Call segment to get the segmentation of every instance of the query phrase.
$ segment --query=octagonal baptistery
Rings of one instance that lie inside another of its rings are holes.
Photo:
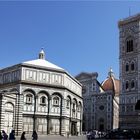
[[[67,134],[74,135],[80,135],[82,128],[82,110],[83,106],[82,95],[82,85],[73,77],[67,72],[63,69],[45,60],[45,54],[43,50],[39,54],[39,59],[34,60],[25,62],[9,67],[0,70],[0,129],[6,131],[6,133],[10,133],[11,130],[14,129],[16,135],[20,135],[24,131],[31,134],[35,129],[39,135],[49,134],[62,135],[66,136]]]

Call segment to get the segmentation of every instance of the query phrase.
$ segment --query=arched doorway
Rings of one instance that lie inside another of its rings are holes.
[[[77,122],[73,121],[71,123],[71,135],[77,135]]]
[[[4,128],[5,132],[9,134],[13,126],[13,120],[14,112],[14,108],[13,104],[8,102],[8,103],[5,104],[5,110],[4,123]]]
[[[99,129],[100,131],[104,131],[104,120],[105,119],[101,118],[99,120]]]

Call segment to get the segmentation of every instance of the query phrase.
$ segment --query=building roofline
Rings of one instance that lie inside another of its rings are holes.
[[[55,72],[59,72],[65,74],[66,74],[71,78],[78,84],[81,86],[83,85],[75,78],[75,77],[71,75],[66,71],[62,69],[49,68],[48,66],[48,68],[41,66],[43,67],[34,65],[24,63],[20,63],[18,64],[17,64],[10,66],[0,69],[0,72],[5,71],[9,69],[14,69],[16,67],[20,67],[25,66],[26,67],[38,69],[45,70],[49,70]]]
[[[139,20],[140,20],[140,13],[139,13],[137,14],[136,14],[132,16],[130,16],[126,18],[119,20],[118,24],[118,28],[119,27],[126,24]]]

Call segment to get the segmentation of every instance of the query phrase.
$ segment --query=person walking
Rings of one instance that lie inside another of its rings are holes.
[[[9,135],[9,140],[15,140],[15,130],[11,130],[11,133]]]
[[[38,135],[36,131],[34,129],[32,136],[32,140],[38,140]]]
[[[2,135],[3,139],[1,140],[8,140],[8,136],[4,130],[2,130]]]
[[[21,136],[20,140],[26,140],[25,133],[25,131],[24,131]]]
[[[2,134],[0,130],[0,140],[2,140],[3,136],[2,138]]]

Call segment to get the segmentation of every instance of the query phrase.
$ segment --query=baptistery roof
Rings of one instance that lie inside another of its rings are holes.
[[[43,48],[39,54],[39,59],[37,59],[29,61],[24,62],[21,64],[27,64],[28,65],[42,67],[51,69],[64,70],[64,69],[46,60],[45,59],[45,54],[43,50]]]
[[[117,79],[116,79],[112,70],[111,68],[110,71],[109,71],[107,79],[103,81],[102,86],[102,87],[104,90],[105,91],[111,91],[115,93],[113,94],[119,94],[120,86],[120,81]]]

